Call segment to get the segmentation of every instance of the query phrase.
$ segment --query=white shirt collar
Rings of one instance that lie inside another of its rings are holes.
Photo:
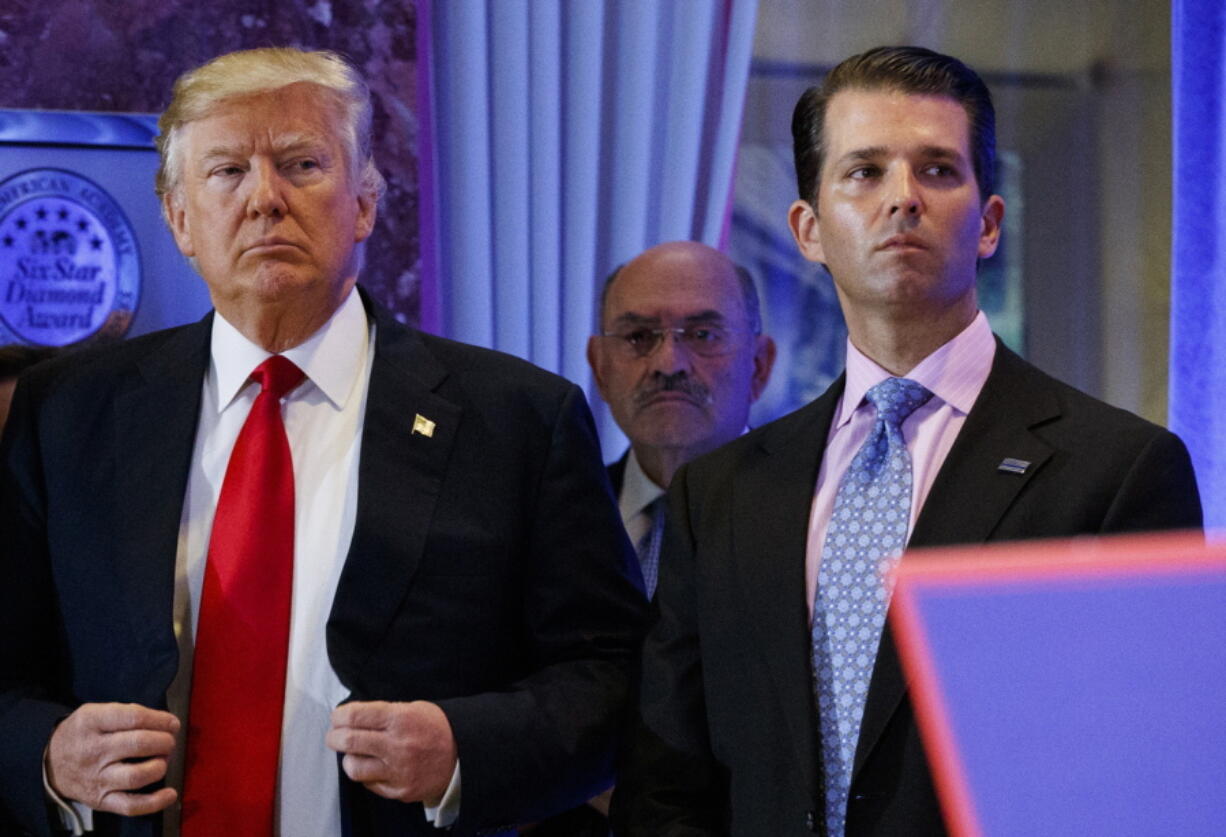
[[[642,511],[657,498],[664,494],[666,490],[658,485],[646,474],[631,447],[628,452],[626,465],[623,475],[622,485],[618,500],[619,508],[623,521],[628,521],[635,515]],[[749,427],[745,426],[739,435],[749,432]]]
[[[368,348],[369,331],[364,308],[355,287],[324,325],[304,342],[282,353],[302,370],[308,378],[338,410],[343,408],[365,366]],[[211,371],[217,390],[218,412],[224,411],[248,382],[251,372],[271,354],[250,341],[219,313],[215,313],[211,338]]]
[[[646,506],[665,493],[665,490],[648,477],[638,461],[632,446],[628,454],[620,494],[618,498],[619,508],[623,521],[628,521],[643,510]]]

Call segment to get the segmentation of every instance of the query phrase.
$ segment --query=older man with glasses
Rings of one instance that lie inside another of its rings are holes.
[[[745,429],[750,407],[767,385],[776,352],[773,340],[762,334],[759,300],[751,275],[720,252],[699,242],[681,241],[656,245],[614,271],[605,282],[601,297],[599,332],[589,340],[588,357],[600,392],[630,443],[630,449],[608,468],[623,522],[638,554],[647,597],[654,596],[666,510],[665,490],[681,465],[739,436]],[[533,837],[604,837],[610,833],[607,817],[610,793],[606,792],[589,803],[553,818],[532,829]]]
[[[620,268],[606,280],[601,299],[600,333],[589,340],[588,356],[601,394],[631,444],[626,454],[609,468],[623,520],[638,549],[648,596],[654,592],[659,546],[664,516],[663,494],[679,466],[737,437],[745,430],[749,410],[768,382],[776,351],[772,338],[762,334],[759,298],[750,275],[722,253],[698,242],[680,241],[654,246]]]

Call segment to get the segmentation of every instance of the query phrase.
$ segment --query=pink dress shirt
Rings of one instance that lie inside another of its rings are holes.
[[[914,367],[904,377],[924,385],[934,396],[905,420],[901,430],[912,457],[913,492],[908,530],[908,539],[932,484],[987,379],[996,349],[995,339],[984,314],[980,311],[969,326]],[[846,385],[829,432],[810,513],[806,551],[806,595],[811,623],[822,548],[841,478],[872,429],[877,412],[864,398],[866,391],[892,375],[857,349],[849,340],[847,346]]]

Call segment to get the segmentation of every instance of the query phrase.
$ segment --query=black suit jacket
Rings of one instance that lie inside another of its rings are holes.
[[[619,499],[624,481],[625,470],[627,466],[629,454],[628,449],[620,458],[606,467],[606,471],[610,481],[614,497]]]
[[[535,837],[608,837],[610,830],[609,819],[590,805],[584,804],[562,813],[536,825],[528,833]],[[628,450],[620,458],[606,467],[606,472],[611,484],[614,498],[619,500],[624,478],[625,470],[629,454]]]
[[[356,524],[327,627],[328,658],[354,700],[433,700],[442,707],[451,723],[463,767],[462,810],[452,833],[466,834],[532,820],[577,803],[608,783],[614,734],[627,693],[645,608],[628,576],[634,559],[609,492],[590,415],[579,389],[518,359],[412,331],[366,301],[378,328],[360,454]],[[22,379],[0,455],[0,797],[35,834],[50,830],[40,777],[42,751],[56,722],[83,702],[128,701],[161,708],[178,663],[171,613],[175,551],[209,349],[211,316],[198,323],[67,358]],[[346,830],[352,835],[437,834],[417,806],[385,800],[349,782],[338,771]],[[101,834],[158,834],[159,817],[125,820],[99,816]],[[411,433],[416,413],[437,423],[432,437]]]
[[[844,382],[841,378],[817,401],[681,469],[670,488],[670,520],[657,600],[661,613],[644,649],[641,718],[627,768],[620,774],[613,812],[619,835],[797,835],[824,831],[819,727],[814,696],[804,570],[808,517],[825,443]],[[1176,436],[1157,426],[1093,399],[1045,375],[999,344],[992,371],[930,491],[910,539],[910,547],[1201,526],[1201,509],[1188,453]],[[879,648],[854,763],[847,821],[847,835],[924,835],[945,832],[890,631],[885,631]],[[997,471],[1006,456],[1032,463],[1023,476]]]

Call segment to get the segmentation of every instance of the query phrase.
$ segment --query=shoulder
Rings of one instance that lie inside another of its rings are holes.
[[[399,401],[406,393],[441,398],[465,417],[464,427],[484,433],[484,438],[507,438],[531,432],[532,428],[548,437],[561,425],[584,427],[584,435],[595,436],[594,425],[582,390],[567,380],[519,358],[507,354],[432,335],[398,323],[378,319],[375,354],[369,393],[372,405]]]
[[[97,399],[124,387],[128,381],[139,378],[141,368],[151,361],[178,374],[201,374],[204,368],[199,361],[206,360],[211,320],[207,317],[199,322],[153,332],[129,339],[91,347],[70,350],[31,369],[21,377],[21,386],[36,400],[68,398],[78,401]]]
[[[692,480],[735,478],[738,472],[754,467],[763,456],[781,455],[785,457],[802,456],[812,457],[823,449],[833,415],[844,386],[844,379],[841,375],[821,396],[805,405],[772,421],[755,428],[715,450],[696,459],[687,465]]]
[[[1042,371],[1001,344],[983,392],[975,408],[990,411],[1020,411],[1032,415],[1037,432],[1042,435],[1045,426],[1051,434],[1071,433],[1080,436],[1091,434],[1096,438],[1095,446],[1100,447],[1159,436],[1174,436],[1169,430],[1140,416],[1090,395]]]
[[[586,399],[578,386],[564,378],[509,354],[419,332],[415,335],[425,351],[443,372],[436,392],[460,405],[487,415],[492,423],[515,423],[530,419],[552,423],[560,418],[560,414],[577,408],[584,415],[588,414]]]
[[[1039,443],[1031,449],[1044,460],[1027,489],[1033,505],[1042,494],[1052,499],[1053,507],[1032,506],[1031,517],[1057,527],[1050,534],[1061,534],[1059,520],[1068,533],[1200,527],[1201,509],[1193,466],[1186,447],[1176,434],[1160,425],[1091,396],[1042,372],[1002,346],[983,392],[968,417],[962,434],[972,433],[975,442],[964,445],[961,438],[954,448],[964,454],[961,464],[973,463],[975,455],[1008,453],[997,442]]]
[[[560,376],[545,370],[521,358],[499,351],[476,346],[420,332],[416,332],[423,346],[453,375],[464,380],[467,384],[490,390],[538,390],[546,392],[565,391],[575,385]]]
[[[726,510],[736,503],[739,496],[761,510],[768,517],[786,510],[798,495],[809,491],[815,484],[832,418],[843,389],[843,380],[841,376],[822,396],[797,410],[752,430],[716,450],[697,458],[680,469],[672,483],[696,515],[699,509]]]

